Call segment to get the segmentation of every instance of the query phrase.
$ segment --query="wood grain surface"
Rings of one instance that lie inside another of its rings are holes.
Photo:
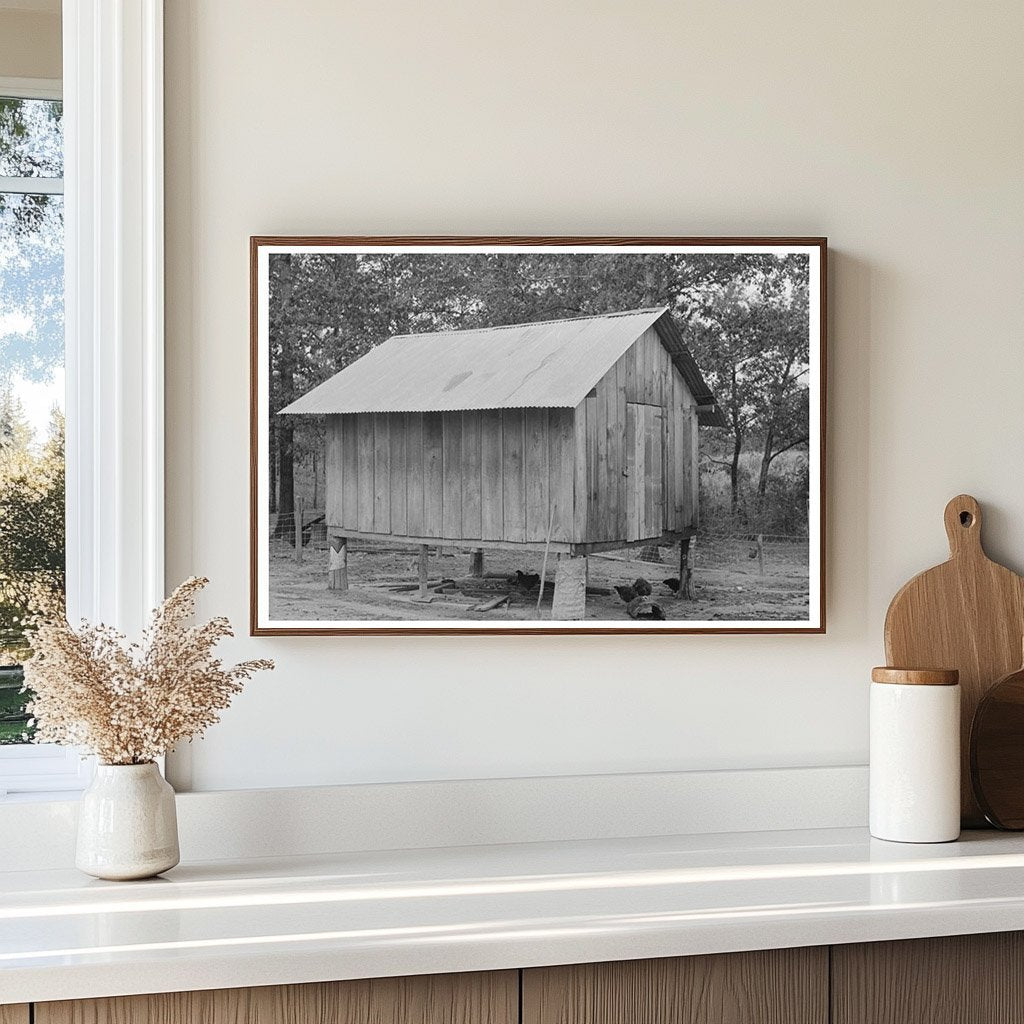
[[[994,684],[980,701],[972,726],[970,744],[970,769],[974,795],[987,819],[997,827],[1013,830],[1024,830],[1024,668],[1020,668]]]
[[[41,1003],[35,1007],[35,1024],[518,1024],[518,978],[516,970],[301,985],[278,986]],[[9,1023],[23,1024],[21,1017]]]
[[[826,1024],[828,1011],[828,949],[819,947],[531,969],[523,972],[522,1024]]]
[[[873,682],[885,684],[904,685],[957,685],[959,674],[956,669],[902,669],[887,667],[874,667],[871,676]]]
[[[24,1004],[0,1006],[0,1024],[29,1024],[30,1019],[29,1006]]]
[[[979,702],[992,684],[1019,666],[1024,624],[1024,578],[987,558],[982,545],[982,512],[977,501],[969,495],[958,495],[946,505],[944,519],[951,559],[914,577],[893,597],[885,620],[885,646],[888,665],[899,668],[943,667],[959,669],[962,694],[961,714],[962,740],[961,816],[965,828],[987,824],[972,791],[969,758],[971,724]]]
[[[995,933],[983,935],[961,936],[836,946],[832,947],[832,1024],[1010,1024],[1024,1020],[1024,933]]]
[[[549,523],[554,544],[649,540],[695,528],[697,520],[697,408],[685,381],[652,326],[621,356],[596,386],[594,398],[571,408],[333,414],[326,416],[326,520],[330,534],[405,539],[410,541],[546,543]]]

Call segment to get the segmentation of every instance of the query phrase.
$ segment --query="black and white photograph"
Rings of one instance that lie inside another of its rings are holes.
[[[820,239],[253,239],[252,244],[252,630],[254,634],[405,632],[820,632],[824,630],[822,538],[825,242]]]

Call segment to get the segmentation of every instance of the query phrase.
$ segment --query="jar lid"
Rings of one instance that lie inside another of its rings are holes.
[[[871,676],[873,682],[887,684],[920,685],[935,685],[942,686],[957,685],[959,681],[959,672],[955,669],[922,668],[916,669],[907,669],[888,667],[874,667]]]

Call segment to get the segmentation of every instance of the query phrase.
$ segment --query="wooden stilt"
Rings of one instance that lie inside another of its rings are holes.
[[[330,538],[329,573],[328,589],[345,591],[349,588],[347,564],[348,550],[347,538],[334,536]]]
[[[474,548],[471,554],[470,573],[472,577],[482,578],[484,575],[484,554],[482,548]]]
[[[551,618],[557,620],[580,620],[585,618],[586,610],[586,591],[588,571],[588,561],[585,556],[561,557],[556,564],[556,568]]]
[[[692,549],[695,542],[695,536],[683,538],[680,543],[680,563],[679,574],[680,586],[677,592],[677,599],[694,600],[694,592],[691,559]]]
[[[541,604],[544,594],[548,560],[549,551],[555,511],[555,505],[552,503],[543,557],[540,579],[539,590],[536,608],[539,618]]]
[[[426,599],[428,595],[428,561],[429,549],[428,545],[420,545],[419,552],[419,598]]]

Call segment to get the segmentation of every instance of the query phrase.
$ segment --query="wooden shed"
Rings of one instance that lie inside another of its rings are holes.
[[[545,549],[570,555],[688,537],[696,530],[698,514],[698,424],[725,425],[722,415],[666,306],[554,321],[394,336],[281,411],[283,415],[317,414],[326,417],[326,524],[332,537],[500,548]]]

